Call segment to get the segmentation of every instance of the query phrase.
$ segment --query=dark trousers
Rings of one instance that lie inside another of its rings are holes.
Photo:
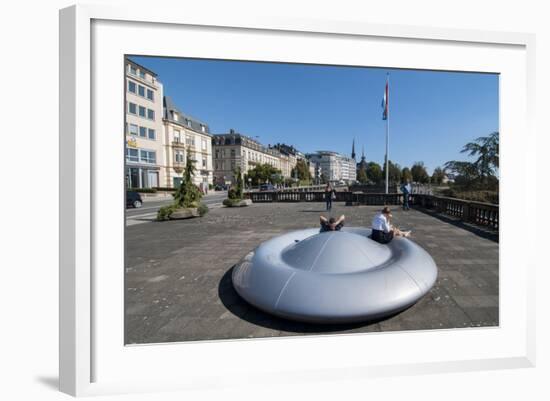
[[[382,244],[386,244],[392,241],[392,240],[394,236],[393,231],[391,231],[387,233],[383,231],[374,229],[372,230],[371,239],[372,239],[377,242]]]
[[[404,193],[403,196],[403,209],[408,210],[409,208],[409,195],[408,193]]]
[[[326,199],[326,210],[329,211],[331,210],[332,206],[332,199],[331,194],[327,194],[329,195],[325,195]]]

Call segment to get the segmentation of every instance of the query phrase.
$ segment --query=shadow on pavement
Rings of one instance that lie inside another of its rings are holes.
[[[371,325],[390,318],[397,314],[380,319],[362,322],[345,324],[320,324],[297,322],[277,317],[266,313],[254,307],[241,298],[235,290],[231,279],[234,266],[225,273],[219,283],[218,290],[219,297],[225,307],[236,316],[250,323],[267,328],[282,331],[298,333],[322,333],[346,331]]]

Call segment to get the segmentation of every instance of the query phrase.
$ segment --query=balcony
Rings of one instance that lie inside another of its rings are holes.
[[[185,143],[184,143],[180,141],[172,141],[171,144],[171,146],[179,148],[184,148],[186,147]]]

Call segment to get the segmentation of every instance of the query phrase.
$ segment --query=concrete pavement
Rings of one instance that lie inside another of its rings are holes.
[[[499,269],[498,262],[499,246],[496,234],[464,225],[451,219],[414,210],[404,212],[395,208],[395,224],[403,228],[413,230],[413,240],[429,252],[436,262],[439,272],[438,280],[432,290],[414,306],[403,312],[386,320],[349,325],[316,325],[293,322],[273,317],[250,306],[237,295],[231,284],[231,267],[243,256],[262,242],[285,231],[318,226],[319,214],[324,211],[321,203],[275,203],[271,204],[257,204],[243,208],[216,208],[202,218],[179,221],[157,222],[126,227],[126,343],[149,343],[331,333],[375,332],[386,331],[460,328],[499,325]],[[369,226],[373,216],[381,207],[367,206],[348,207],[335,203],[333,215],[345,214],[347,226]]]

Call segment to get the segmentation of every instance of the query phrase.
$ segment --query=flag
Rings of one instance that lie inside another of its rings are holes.
[[[382,103],[383,113],[383,117],[382,115],[383,120],[387,120],[389,111],[389,81],[387,77],[387,79]]]

